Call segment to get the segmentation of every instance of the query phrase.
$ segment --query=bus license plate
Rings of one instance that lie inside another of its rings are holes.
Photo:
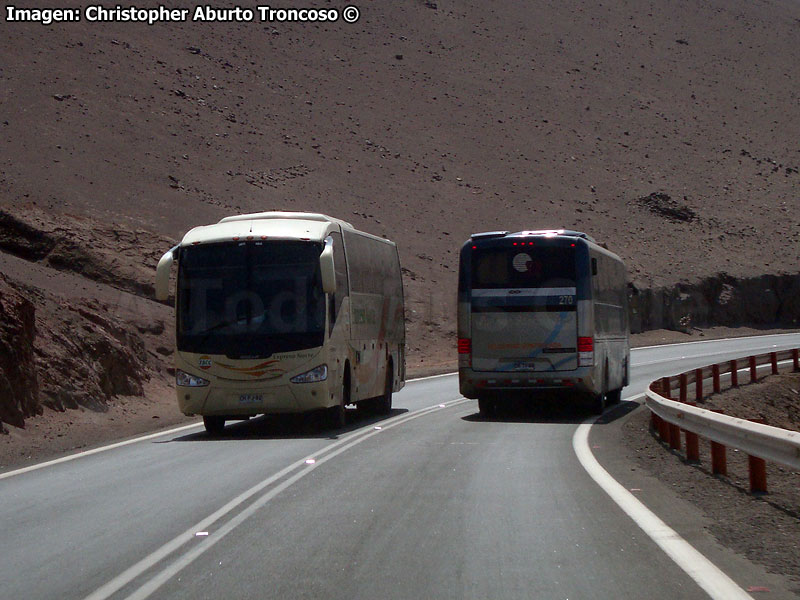
[[[515,361],[512,366],[512,370],[535,370],[535,361]]]
[[[262,403],[263,398],[263,394],[239,394],[239,404],[258,404]]]

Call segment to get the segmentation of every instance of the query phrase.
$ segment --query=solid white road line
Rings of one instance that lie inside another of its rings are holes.
[[[95,454],[160,437],[171,435],[202,426],[201,422],[191,424],[167,430],[141,436],[120,442],[69,455],[41,463],[0,474],[0,480],[14,476],[70,461]]]
[[[596,418],[592,417],[580,425],[573,436],[573,448],[583,467],[594,480],[635,523],[684,571],[714,600],[753,600],[750,596],[721,570],[667,525],[632,494],[619,483],[601,466],[592,453],[588,441],[590,429]],[[625,399],[638,401],[644,394]]]
[[[178,573],[280,493],[321,465],[356,445],[389,429],[434,412],[468,402],[464,397],[397,416],[383,422],[380,429],[361,429],[295,462],[247,490],[210,515],[159,548],[87,596],[84,600],[105,600],[130,583],[148,570],[158,565],[179,548],[197,537],[197,532],[208,532],[209,536],[202,536],[202,542],[178,557],[127,597],[140,600],[149,597],[173,576]],[[296,473],[268,491],[216,530],[212,530],[211,526],[245,502],[277,481],[297,469]]]

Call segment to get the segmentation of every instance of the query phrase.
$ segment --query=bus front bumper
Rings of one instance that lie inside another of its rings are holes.
[[[264,387],[251,387],[240,385],[225,387],[218,385],[202,387],[176,387],[177,398],[180,411],[186,415],[221,416],[253,416],[257,414],[274,414],[301,413],[330,406],[332,402],[328,389],[328,381],[316,383],[287,384]]]

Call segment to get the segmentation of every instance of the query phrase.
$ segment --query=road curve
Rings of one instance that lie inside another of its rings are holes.
[[[479,418],[476,403],[461,398],[453,375],[410,382],[395,398],[393,415],[384,421],[351,419],[345,430],[323,434],[309,432],[292,419],[260,419],[228,427],[222,439],[210,439],[199,429],[164,435],[0,480],[0,538],[4,550],[0,568],[0,598],[481,598],[708,598],[708,594],[651,539],[587,473],[573,448],[573,437],[588,413],[554,407],[492,421]],[[743,354],[800,346],[800,335],[782,335],[644,348],[632,352],[631,384],[623,398],[637,397],[650,379]],[[761,572],[716,551],[709,540],[697,539],[705,554],[742,587]],[[670,503],[657,502],[662,520],[684,520],[686,515],[671,514]],[[774,588],[759,598],[781,598],[783,590]]]

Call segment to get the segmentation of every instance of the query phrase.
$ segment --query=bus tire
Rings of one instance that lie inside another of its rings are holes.
[[[591,404],[591,408],[593,413],[599,415],[603,414],[605,410],[607,403],[607,395],[603,393],[592,396]]]
[[[349,365],[346,369],[342,386],[342,395],[339,403],[326,409],[326,424],[329,429],[342,429],[346,424],[346,405],[350,403],[351,383]]]
[[[356,403],[356,408],[358,416],[369,416],[375,413],[376,411],[375,399],[366,399],[360,401]]]
[[[622,394],[622,388],[618,388],[620,389],[613,390],[608,393],[607,398],[608,403],[612,405],[620,403]]]
[[[204,416],[203,419],[204,426],[208,434],[214,436],[220,435],[224,431],[225,423],[225,417],[219,416]]]
[[[392,408],[393,384],[393,365],[390,360],[387,364],[386,378],[383,396],[376,398],[375,411],[378,415],[390,415]]]
[[[480,414],[485,417],[489,417],[494,416],[497,410],[497,404],[495,399],[483,396],[478,398],[478,405]]]

